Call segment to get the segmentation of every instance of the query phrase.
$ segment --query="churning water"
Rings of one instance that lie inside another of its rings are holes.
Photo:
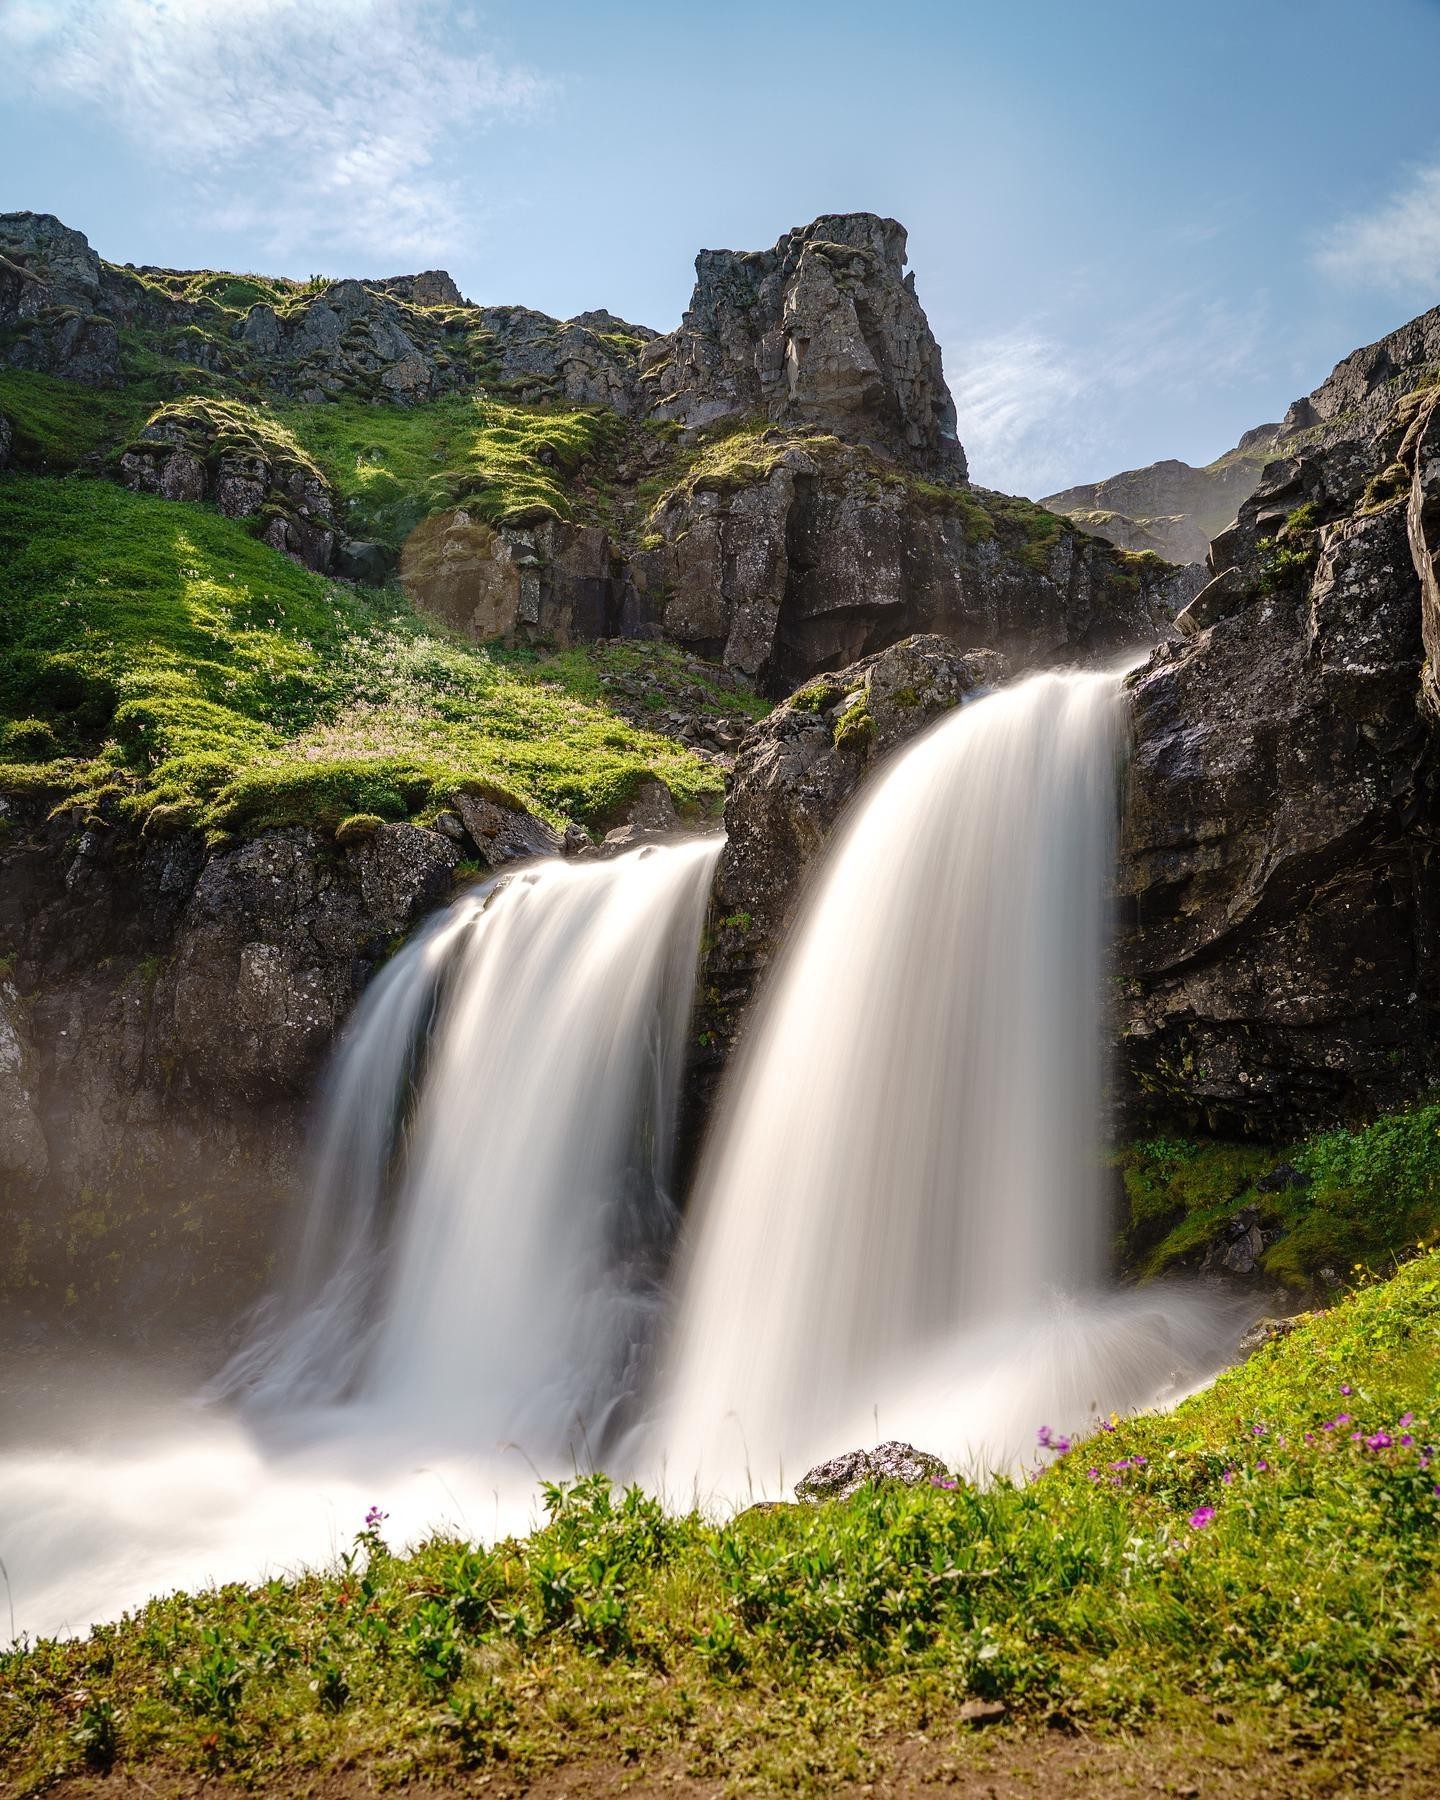
[[[538,862],[439,916],[374,983],[339,1056],[322,1126],[314,1192],[287,1276],[245,1349],[212,1385],[225,1407],[126,1402],[81,1449],[54,1440],[55,1407],[41,1407],[0,1462],[0,1538],[22,1630],[79,1627],[161,1588],[328,1558],[373,1501],[389,1508],[396,1542],[443,1522],[482,1535],[527,1524],[534,1478],[594,1463],[661,1483],[677,1501],[780,1491],[812,1461],[884,1436],[903,1436],[963,1467],[1004,1469],[1032,1456],[1037,1425],[1072,1431],[1094,1413],[1171,1400],[1219,1366],[1238,1326],[1234,1315],[1186,1291],[1121,1294],[1105,1288],[1101,1147],[1107,890],[1116,812],[1118,681],[1109,675],[1051,672],[973,702],[908,748],[868,789],[825,860],[755,1020],[707,1148],[678,1258],[671,1143],[706,900],[720,840],[653,848],[606,863]]]

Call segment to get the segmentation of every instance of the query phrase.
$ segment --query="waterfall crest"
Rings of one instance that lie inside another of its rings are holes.
[[[272,1408],[355,1398],[393,1429],[479,1447],[512,1438],[535,1458],[594,1455],[640,1385],[677,1215],[669,1189],[676,1102],[709,880],[723,840],[718,837],[641,850],[603,863],[541,862],[454,906],[396,958],[368,995],[332,1081],[302,1244],[271,1321],[216,1384]]]
[[[1021,1361],[1058,1331],[1052,1364],[1077,1354],[1067,1310],[1101,1279],[1106,1236],[1099,1162],[1106,898],[1117,808],[1118,678],[1107,673],[1042,673],[962,708],[901,754],[868,790],[829,855],[766,996],[702,1162],[657,1438],[672,1476],[688,1481],[693,1471],[732,1491],[737,1464],[766,1482],[872,1435],[872,1415],[893,1436],[925,1371],[942,1367],[957,1330]],[[952,1415],[920,1414],[917,1441],[957,1459],[970,1438]],[[1155,1374],[1143,1342],[1121,1387]]]

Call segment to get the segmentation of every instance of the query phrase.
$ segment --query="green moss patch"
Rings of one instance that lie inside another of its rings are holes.
[[[1122,1233],[1122,1260],[1144,1275],[1159,1275],[1195,1256],[1243,1209],[1254,1208],[1263,1229],[1281,1233],[1260,1259],[1265,1275],[1296,1288],[1306,1287],[1324,1268],[1347,1278],[1357,1270],[1389,1268],[1395,1255],[1440,1237],[1440,1104],[1426,1104],[1353,1129],[1336,1129],[1295,1145],[1272,1147],[1212,1140],[1158,1138],[1125,1146],[1111,1158],[1123,1184],[1127,1213]],[[1262,1188],[1256,1184],[1283,1167],[1296,1172]]]
[[[429,514],[460,503],[490,524],[532,522],[547,515],[570,519],[574,512],[573,477],[624,427],[616,415],[598,410],[524,407],[474,395],[453,395],[407,408],[347,400],[321,406],[278,404],[272,412],[320,467],[346,505],[346,525],[351,536],[397,546]]]
[[[63,473],[82,468],[99,469],[116,449],[139,432],[154,402],[148,395],[127,390],[96,389],[34,372],[0,369],[0,410],[15,426],[11,460],[17,469]]]
[[[481,649],[455,640],[417,616],[401,595],[332,584],[297,566],[206,506],[180,507],[104,483],[0,476],[0,719],[8,724],[0,783],[10,792],[58,798],[121,790],[126,811],[140,818],[163,806],[168,825],[187,819],[212,829],[249,830],[295,821],[337,825],[352,814],[422,817],[459,783],[475,779],[513,796],[551,821],[603,822],[649,777],[663,780],[683,812],[716,810],[723,794],[719,772],[671,740],[627,721],[603,702],[604,651],[567,651],[556,657]],[[653,685],[662,693],[675,672],[659,650],[653,655]]]

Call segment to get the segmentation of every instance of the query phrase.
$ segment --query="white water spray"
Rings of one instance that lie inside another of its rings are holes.
[[[909,747],[871,787],[832,851],[754,1026],[702,1166],[656,1447],[671,1482],[733,1493],[741,1476],[773,1492],[813,1461],[881,1435],[904,1435],[956,1462],[1013,1460],[1041,1423],[1081,1422],[1088,1408],[1140,1404],[1215,1352],[1206,1309],[1112,1297],[1095,1307],[1106,1237],[1099,1157],[1106,898],[1116,817],[1118,679],[1103,673],[1043,673],[970,705]]]

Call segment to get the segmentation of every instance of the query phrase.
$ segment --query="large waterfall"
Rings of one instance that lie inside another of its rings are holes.
[[[294,1273],[267,1328],[231,1365],[219,1385],[275,1405],[354,1398],[371,1405],[374,1417],[436,1441],[486,1447],[511,1437],[536,1458],[594,1454],[605,1445],[617,1411],[637,1400],[677,1215],[669,1186],[674,1117],[709,877],[723,841],[715,836],[596,863],[542,862],[455,906],[395,960],[371,992],[338,1067],[323,1129],[317,1176]]]
[[[1188,1304],[1099,1298],[1106,1246],[1100,1163],[1105,918],[1116,810],[1118,678],[1102,673],[1043,673],[964,707],[903,753],[868,791],[828,858],[761,1009],[700,1171],[657,1441],[671,1479],[732,1492],[740,1475],[773,1491],[815,1459],[882,1435],[906,1435],[952,1459],[1010,1460],[1042,1424],[1148,1398],[1213,1349],[1210,1330]]]

